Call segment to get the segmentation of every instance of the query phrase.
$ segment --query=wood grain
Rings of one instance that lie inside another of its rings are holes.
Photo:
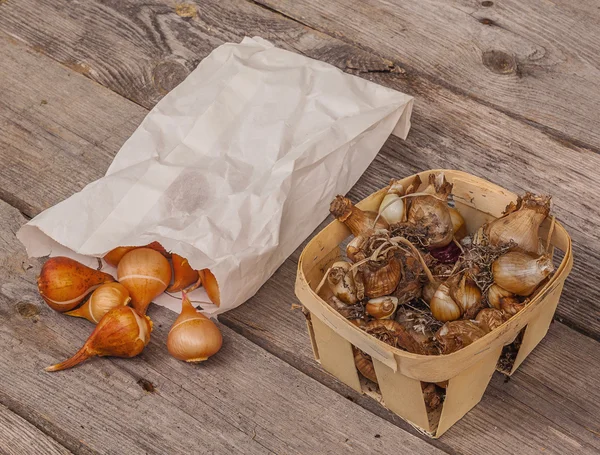
[[[89,335],[93,327],[88,321],[59,314],[48,308],[39,297],[35,280],[40,268],[39,260],[30,261],[12,233],[24,220],[17,210],[0,201],[0,272],[3,278],[0,292],[0,403],[8,407],[76,453],[244,453],[386,453],[397,447],[404,447],[407,451],[428,454],[443,453],[426,442],[373,415],[222,325],[224,346],[217,356],[199,365],[186,364],[169,356],[166,349],[166,336],[177,315],[161,307],[154,307],[150,313],[155,325],[150,344],[139,357],[132,359],[94,358],[74,369],[59,373],[45,373],[43,367],[72,355]]]
[[[66,455],[72,453],[36,428],[1,404],[0,406],[0,454],[5,455],[36,455],[40,454],[57,455]]]
[[[568,197],[558,207],[566,214],[573,214],[571,230],[585,242],[584,230],[578,227],[586,221],[585,211],[580,204],[593,197],[591,189],[584,193],[584,198],[570,198],[593,180],[590,168],[581,162],[593,155],[590,151],[561,143],[537,130],[427,81],[403,78],[400,73],[360,73],[378,82],[401,89],[414,87],[421,107],[416,111],[413,131],[408,142],[403,143],[392,138],[350,195],[356,199],[383,185],[392,176],[404,175],[431,167],[452,166],[482,175],[514,189],[527,185],[554,187],[553,180],[539,182],[534,173],[550,172],[552,178],[561,177],[560,184],[566,187]],[[573,444],[560,435],[566,435],[581,444],[583,452],[589,451],[592,445],[581,432],[581,427],[576,425],[565,432],[569,425],[561,419],[561,413],[540,416],[539,412],[531,410],[530,403],[507,398],[501,390],[492,389],[484,397],[484,402],[459,423],[468,427],[457,427],[445,436],[442,444],[462,453],[481,453],[494,444],[502,444],[501,450],[508,454],[523,448],[532,453],[542,448],[572,453]],[[291,294],[295,265],[293,260],[286,263],[251,302],[226,315],[223,319],[226,323],[301,370],[344,394],[344,388],[322,372],[314,362],[301,314],[288,309],[295,300]],[[381,59],[340,42],[323,36],[267,11],[253,9],[249,12],[242,8],[247,25],[230,11],[231,21],[226,17],[210,16],[217,13],[206,7],[198,16],[206,15],[203,20],[222,21],[224,26],[213,33],[239,33],[268,24],[277,43],[344,67],[350,60],[350,71],[360,72],[355,68],[382,67]],[[12,68],[25,79],[30,71],[52,72],[56,70],[50,59],[36,54],[31,60],[24,52],[19,60],[23,65]],[[43,208],[35,201],[42,196],[43,186],[19,187],[16,182],[13,186],[21,191],[19,201],[28,201],[29,215],[34,215]],[[119,394],[134,394],[135,388],[129,389],[130,377],[121,370],[138,363],[134,361],[108,361],[121,382]],[[86,88],[79,94],[90,106],[94,106],[94,98],[107,96],[102,88],[73,73],[69,80],[74,78]],[[26,94],[70,89],[70,83],[57,77],[50,86],[41,81],[27,88]],[[85,338],[85,321],[79,321],[76,332],[55,353],[57,358]],[[168,27],[181,27],[178,16],[166,22],[155,24],[171,44],[179,36]],[[592,263],[573,273],[576,283],[583,283],[599,269]],[[14,298],[21,286],[31,286],[26,279],[15,278],[9,286],[4,285],[2,289]],[[583,328],[596,327],[588,315],[594,304],[590,300],[587,310],[582,306],[582,320],[570,319]],[[69,195],[75,189],[57,186],[47,191],[49,198],[59,200]],[[70,112],[67,106],[62,106],[73,129],[83,135],[86,127],[77,124],[77,110]],[[219,40],[210,35],[211,31],[195,24],[194,20],[182,25],[204,35],[206,41]],[[569,403],[572,389],[562,383],[553,394],[558,399]],[[52,426],[31,407],[30,403],[22,409],[29,419]],[[558,338],[567,351],[574,332],[566,329]],[[489,163],[489,149],[501,156],[499,172]],[[582,248],[581,254],[593,255],[595,238],[589,238]],[[598,290],[585,284],[585,298],[591,300]],[[92,169],[84,171],[91,182],[103,173]],[[553,171],[551,164],[559,162],[566,169],[567,175]],[[588,343],[582,352],[594,352],[598,345],[581,336]],[[39,369],[51,360],[45,346],[41,350],[45,360],[39,361]],[[190,50],[201,46],[184,33],[182,43],[190,39]],[[495,430],[502,415],[509,415],[506,425]],[[33,142],[38,134],[27,134],[20,142]],[[364,404],[382,415],[387,414],[375,405]],[[506,143],[515,137],[521,138],[513,148]],[[116,119],[125,119],[115,109],[109,113]],[[486,133],[482,125],[494,124],[493,131]],[[90,36],[102,36],[98,29],[91,29]],[[577,414],[578,406],[573,404],[568,413]],[[569,181],[569,175],[578,175],[579,182]],[[526,426],[512,424],[512,420],[527,422]],[[59,48],[67,45],[60,42],[53,42],[52,46]],[[41,304],[32,293],[29,298],[37,305]],[[548,148],[548,156],[540,156],[539,151]],[[12,259],[6,267],[19,268]],[[586,354],[585,363],[593,363],[594,359]],[[79,385],[88,377],[80,372]],[[18,96],[12,96],[11,104],[20,102]],[[513,160],[518,160],[522,168],[512,166]],[[0,188],[3,184],[3,170],[0,170]],[[161,375],[156,368],[147,374]],[[11,156],[2,157],[11,166]],[[583,382],[590,379],[582,370]],[[593,223],[595,213],[586,215]],[[358,398],[362,404],[373,400]],[[192,399],[186,394],[181,402]],[[114,41],[113,48],[118,49],[120,44]],[[9,401],[15,405],[14,398],[3,398]],[[128,15],[121,11],[120,20]],[[107,168],[111,158],[105,158]],[[93,55],[93,48],[85,50]],[[60,174],[67,181],[68,174]],[[127,109],[135,104],[129,102]],[[550,165],[545,160],[554,160]],[[564,300],[559,309],[565,306]]]
[[[479,100],[513,117],[563,138],[570,138],[600,151],[600,118],[595,114],[600,97],[600,57],[596,51],[600,46],[600,35],[596,32],[600,14],[597,3],[580,1],[560,1],[546,2],[507,0],[488,2],[465,0],[408,2],[399,0],[367,0],[359,2],[344,0],[325,2],[314,0],[252,0],[318,30],[396,62],[410,75],[423,77]]]
[[[554,195],[554,212],[567,228],[574,239],[575,267],[565,289],[565,298],[558,310],[558,317],[570,326],[600,340],[600,314],[597,303],[600,299],[600,232],[594,227],[600,224],[600,211],[594,209],[600,202],[594,170],[600,166],[600,155],[587,148],[579,147],[548,135],[538,129],[423,78],[397,71],[380,72],[389,62],[336,39],[315,32],[311,29],[242,0],[205,1],[198,9],[200,13],[193,19],[182,18],[169,6],[158,1],[142,4],[85,2],[78,4],[38,1],[27,10],[26,1],[20,6],[3,5],[8,14],[0,17],[1,26],[66,65],[85,54],[90,69],[98,65],[110,66],[109,77],[98,78],[99,71],[86,71],[85,75],[149,108],[165,93],[152,84],[136,85],[154,73],[160,55],[181,59],[189,69],[223,40],[239,40],[245,35],[261,34],[281,46],[322,60],[376,82],[414,95],[417,99],[409,141],[404,142],[392,137],[350,195],[361,198],[395,178],[431,168],[451,168],[463,170],[488,179],[515,192],[532,191]],[[9,195],[18,194],[24,203],[17,206],[31,216],[38,201],[50,202],[48,193],[32,182],[18,186],[18,174],[29,175],[27,164],[17,163],[0,172],[0,189],[6,183]],[[141,118],[141,112],[130,113],[130,104],[114,119]],[[124,138],[134,127],[129,123],[115,129],[115,138]],[[95,156],[88,181],[101,177]],[[104,45],[77,37],[84,32],[89,36],[102,37]],[[64,123],[74,127],[80,123],[66,112]],[[15,162],[15,151],[1,157]],[[110,20],[123,26],[117,29],[106,24]],[[5,142],[14,144],[19,137],[12,135]],[[19,168],[19,173],[11,173],[9,168]],[[83,18],[85,29],[81,29],[79,18]],[[27,136],[20,141],[36,142]],[[23,193],[24,186],[30,194],[28,199]],[[74,187],[79,188],[84,183],[75,181]],[[74,177],[85,168],[80,165]],[[130,47],[137,49],[137,53],[130,54]],[[115,51],[105,56],[106,48]],[[39,157],[40,151],[28,152]],[[70,34],[60,33],[65,29],[71,30]],[[29,17],[27,25],[20,23]],[[105,169],[110,159],[105,157]],[[66,192],[59,200],[71,194]],[[11,105],[20,100],[10,100]]]

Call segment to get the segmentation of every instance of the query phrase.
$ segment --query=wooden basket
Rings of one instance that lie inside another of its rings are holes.
[[[479,402],[492,376],[504,346],[512,343],[524,328],[523,338],[510,374],[514,372],[546,334],[557,306],[564,282],[572,267],[571,239],[561,224],[555,223],[550,241],[552,252],[556,247],[565,254],[555,273],[522,310],[502,325],[467,347],[448,355],[428,356],[410,353],[390,346],[369,335],[351,323],[326,303],[314,290],[331,264],[343,256],[339,245],[351,235],[349,229],[340,221],[333,221],[310,241],[300,256],[295,290],[298,298],[308,311],[307,324],[315,357],[324,369],[352,388],[363,393],[369,393],[366,380],[361,381],[354,362],[353,345],[372,357],[380,391],[377,397],[384,406],[430,436],[439,437]],[[448,170],[434,170],[420,173],[421,181],[428,182],[428,174],[442,172],[452,184],[456,207],[465,219],[468,232],[472,233],[485,222],[501,216],[507,205],[518,196],[487,181],[460,171]],[[445,399],[437,416],[428,415],[420,382],[439,382],[448,380]],[[377,211],[386,190],[379,190],[356,205],[361,209]],[[548,237],[551,222],[546,220],[540,230],[540,238]],[[408,184],[415,176],[411,176],[401,182]]]

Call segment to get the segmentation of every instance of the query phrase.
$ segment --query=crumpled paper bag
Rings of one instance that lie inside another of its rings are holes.
[[[105,176],[31,220],[16,233],[31,257],[66,255],[92,266],[111,249],[123,245],[143,245],[154,241],[187,258],[195,269],[209,268],[216,276],[221,290],[221,306],[201,304],[207,314],[218,314],[238,306],[252,296],[294,250],[327,216],[329,203],[336,194],[345,194],[357,181],[392,132],[403,139],[408,134],[413,97],[347,74],[328,64],[277,48],[261,38],[246,38],[239,44],[227,43],[217,48],[179,85],[154,107],[116,156]],[[180,300],[163,294],[155,302],[179,312]],[[193,301],[209,301],[201,288],[190,295]]]

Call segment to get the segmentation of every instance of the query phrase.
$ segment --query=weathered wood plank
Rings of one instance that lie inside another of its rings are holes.
[[[398,0],[368,0],[357,2],[350,0],[323,2],[316,0],[252,0],[318,30],[399,63],[409,76],[422,76],[487,103],[510,115],[564,138],[571,138],[600,150],[600,118],[595,114],[600,97],[600,59],[597,50],[600,46],[600,36],[597,32],[600,14],[596,2],[572,1],[545,2],[508,0],[489,2],[466,0],[409,2]]]
[[[191,365],[175,360],[166,352],[166,336],[177,315],[161,307],[154,307],[151,313],[155,326],[150,345],[139,357],[132,359],[93,359],[75,369],[59,373],[46,373],[42,368],[70,355],[88,338],[93,326],[87,321],[62,315],[51,310],[40,300],[35,282],[41,261],[27,261],[25,252],[12,233],[26,220],[15,209],[0,201],[0,273],[3,277],[0,293],[0,397],[0,403],[9,406],[71,450],[81,453],[245,453],[385,453],[402,446],[409,452],[433,454],[443,453],[431,445],[359,407],[224,326],[224,346],[218,355],[199,365]]]
[[[266,347],[283,356],[285,352],[291,353],[296,356],[296,365],[304,371],[320,371],[310,358],[311,354],[303,323],[300,314],[288,312],[289,304],[294,301],[290,294],[293,278],[293,264],[289,267],[287,283],[276,277],[269,282],[277,285],[275,292],[269,290],[270,300],[261,294],[250,303],[231,313],[232,317],[227,323],[231,325],[234,317],[239,317],[245,326],[246,333],[249,337],[255,331],[254,339]],[[381,168],[373,167],[368,172],[356,188],[353,197],[357,197],[363,193],[370,192],[372,187],[379,186],[387,179],[389,174],[398,170],[404,170],[404,176],[411,167],[418,168],[419,164],[414,152],[422,153],[421,147],[428,148],[425,154],[434,160],[433,150],[444,150],[449,144],[437,138],[431,142],[413,143],[401,144],[391,140],[381,156],[377,159],[382,163]],[[476,412],[484,412],[485,417],[479,422],[481,432],[472,440],[463,441],[458,432],[456,449],[468,453],[471,446],[474,454],[476,449],[482,450],[486,448],[487,437],[485,428],[489,428],[497,420],[485,414],[483,407],[478,407],[470,416]],[[526,432],[533,431],[528,427],[521,430],[512,428],[499,431],[522,431],[525,435],[512,435],[515,445],[523,444],[533,451],[533,447],[526,444]],[[546,420],[540,418],[536,413],[526,418],[530,422],[535,422],[543,427]],[[497,398],[498,414],[510,411],[503,411],[501,407],[504,396],[500,393]],[[546,428],[546,433],[542,433],[553,443],[557,434]],[[527,406],[510,401],[508,406],[517,406],[519,410],[527,411]],[[422,127],[422,132],[418,139],[427,139],[426,130]],[[570,446],[559,445],[556,446],[563,449],[568,453]],[[546,138],[542,144],[551,144],[554,142]],[[386,165],[392,165],[397,167],[385,170]],[[513,127],[513,123],[507,120],[508,128]],[[53,196],[59,198],[65,197],[69,194]],[[533,137],[537,140],[545,136],[541,135]],[[405,160],[405,164],[400,164],[398,160]],[[251,315],[246,314],[242,311],[250,311]],[[458,158],[451,155],[451,159],[458,160]],[[466,107],[476,107],[475,103]],[[52,65],[43,65],[49,69]],[[437,132],[443,140],[443,134]],[[334,52],[329,48],[328,54]],[[272,333],[281,330],[280,334]],[[336,383],[332,379],[328,379],[332,383]],[[452,141],[459,140],[453,137]],[[258,330],[252,327],[261,327]],[[551,427],[558,431],[556,426]],[[521,419],[523,414],[518,414]],[[501,120],[505,121],[504,116]]]
[[[56,455],[66,455],[72,453],[36,428],[4,406],[0,404],[0,454],[5,455],[37,455],[41,454]]]
[[[43,65],[30,66],[40,56],[3,35],[1,40],[0,71],[0,154],[3,164],[1,174],[0,197],[30,216],[57,203],[68,194],[76,192],[92,181],[91,174],[96,177],[103,175],[119,147],[132,133],[148,111],[108,90],[90,89],[94,84],[82,77],[70,77],[75,73],[67,68],[56,65],[53,71],[46,71]]]
[[[365,74],[351,68],[381,69],[384,60],[241,0],[223,0],[217,5],[206,1],[194,19],[180,18],[170,7],[156,1],[138,6],[121,2],[98,5],[94,1],[61,7],[77,16],[60,15],[60,2],[37,2],[37,10],[47,10],[44,18],[32,32],[25,25],[16,33],[67,65],[84,48],[90,65],[109,65],[116,79],[98,79],[91,70],[85,74],[148,107],[163,94],[154,85],[144,83],[142,88],[132,82],[124,92],[119,74],[127,80],[144,81],[157,65],[156,55],[181,59],[190,68],[224,39],[239,40],[244,35],[260,33],[280,45],[328,62],[384,85],[413,94],[417,99],[412,131],[407,143],[391,138],[351,195],[361,196],[386,184],[389,179],[430,168],[449,167],[474,173],[517,192],[528,190],[554,194],[556,214],[573,236],[576,258],[574,271],[565,288],[565,298],[557,314],[566,323],[600,340],[600,314],[593,310],[600,295],[600,232],[594,227],[600,224],[600,212],[594,209],[600,202],[594,170],[600,166],[600,155],[549,136],[535,128],[426,80],[395,73],[370,72]],[[32,181],[20,186],[19,175],[34,175],[49,179],[51,187],[60,186],[60,179],[55,177],[58,167],[44,173],[28,169],[27,164],[19,161],[0,173],[0,188],[6,180],[8,197],[27,188],[29,196],[19,208],[30,215],[37,213],[32,207],[37,201],[52,202],[51,196]],[[62,36],[59,30],[80,27],[79,18],[85,23],[87,36],[101,36],[105,45],[99,47],[94,41],[77,40],[77,33]],[[115,128],[114,138],[123,138],[134,128],[130,123]],[[8,143],[36,142],[29,137],[21,138],[9,129]],[[71,190],[84,185],[76,177],[86,166],[79,166],[73,177],[67,171],[68,181],[75,180]],[[117,116],[116,120],[129,116],[138,120],[143,114],[127,105],[124,116]],[[74,126],[80,123],[70,112],[64,112],[62,123]],[[15,162],[15,151],[8,148],[0,157]],[[89,181],[99,177],[101,173],[95,165],[89,171]],[[27,11],[15,16],[14,21],[40,12]],[[174,77],[178,72],[163,65],[164,74]],[[110,26],[109,18],[124,26],[117,30]],[[130,56],[128,46],[136,47],[139,51]],[[29,152],[39,160],[40,150]],[[52,20],[61,26],[43,25]],[[105,55],[107,47],[116,51]],[[136,79],[132,74],[135,68],[139,72]],[[20,172],[9,172],[16,167]],[[121,58],[132,59],[122,63]]]

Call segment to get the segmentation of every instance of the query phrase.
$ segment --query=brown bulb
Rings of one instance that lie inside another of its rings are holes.
[[[152,329],[152,322],[147,316],[143,316],[129,306],[123,306],[111,310],[103,316],[84,345],[73,357],[60,363],[46,368],[50,372],[64,370],[75,366],[91,357],[96,356],[133,357],[139,354],[149,342]]]
[[[402,271],[400,263],[396,258],[392,256],[382,265],[375,263],[368,262],[359,267],[359,273],[364,289],[365,296],[371,299],[391,294],[396,288],[402,276]]]
[[[373,317],[377,319],[387,319],[391,318],[394,314],[398,306],[398,298],[391,296],[385,296],[381,297],[375,298],[369,300],[366,305],[365,308],[366,313]]]
[[[145,248],[137,248],[125,254],[119,263],[117,272],[119,282],[125,286],[129,292],[132,300],[132,306],[141,314],[145,314],[149,304],[155,298],[164,292],[171,280],[171,267],[167,259],[161,254],[153,249]]]
[[[447,202],[449,196],[452,190],[452,184],[448,183],[443,174],[431,174],[429,177],[429,185],[423,192],[429,194],[415,197],[412,201],[408,214],[408,222],[415,226],[426,234],[424,241],[429,248],[438,248],[446,246],[452,241],[454,234],[452,219]]]
[[[354,357],[355,365],[358,371],[366,378],[370,380],[375,383],[378,383],[373,364],[371,357],[366,354],[357,348],[353,348],[354,352]]]
[[[170,354],[177,359],[189,362],[200,362],[204,361],[219,351],[222,345],[222,335],[215,323],[194,308],[185,293],[183,293],[182,306],[182,310],[179,316],[174,323],[169,333],[167,340],[167,347]]]
[[[102,284],[115,281],[111,275],[88,267],[72,259],[65,257],[53,257],[46,261],[37,280],[39,292],[46,303],[53,309],[59,312],[67,312],[78,306],[88,294]]]
[[[506,253],[493,262],[492,267],[494,282],[506,290],[520,296],[528,296],[535,290],[540,283],[554,271],[554,267],[549,256],[544,255],[538,257],[525,253],[514,251]]]
[[[484,231],[491,245],[505,245],[514,244],[518,250],[537,254],[539,246],[539,227],[548,215],[550,211],[551,198],[546,196],[537,196],[527,192],[524,197],[518,199],[517,204],[511,204],[507,209],[507,214],[500,218],[491,222],[485,226]]]
[[[505,319],[502,311],[498,310],[494,308],[485,308],[480,310],[475,319],[479,323],[480,327],[489,332],[502,325]]]
[[[436,334],[436,338],[440,345],[443,354],[449,354],[457,351],[471,344],[478,339],[485,336],[486,332],[478,323],[468,320],[461,320],[448,322],[441,327]]]
[[[353,205],[349,199],[339,195],[332,201],[330,208],[330,213],[337,219],[345,224],[351,231],[353,235],[358,236],[363,232],[372,229],[388,229],[388,223],[375,212],[366,212]]]
[[[80,307],[64,314],[71,316],[84,318],[96,324],[107,312],[114,308],[127,305],[131,300],[129,293],[123,285],[117,282],[105,283],[93,291],[89,299]]]

